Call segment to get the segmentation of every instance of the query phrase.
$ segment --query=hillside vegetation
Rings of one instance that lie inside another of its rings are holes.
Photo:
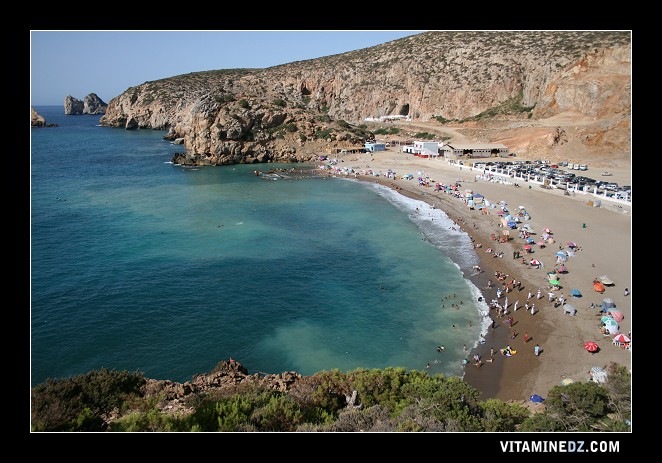
[[[302,377],[294,373],[267,376],[251,375],[238,362],[222,362],[209,374],[196,376],[193,381],[182,384],[147,379],[140,373],[100,370],[66,379],[51,380],[32,388],[32,430],[37,431],[630,431],[626,421],[631,419],[630,375],[624,367],[614,364],[609,366],[609,380],[604,386],[591,382],[580,382],[552,388],[543,407],[532,409],[523,403],[508,403],[497,400],[478,400],[479,392],[457,377],[431,376],[424,372],[394,368],[368,370],[359,369],[345,373],[335,370]]]

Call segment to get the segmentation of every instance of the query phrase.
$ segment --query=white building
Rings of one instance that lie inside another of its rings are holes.
[[[463,157],[466,158],[505,157],[509,156],[508,149],[505,145],[498,143],[459,144],[458,142],[453,144],[442,145],[441,150],[444,157],[454,159]]]
[[[402,147],[402,152],[413,154],[420,157],[435,157],[439,156],[439,142],[429,141],[414,141],[414,145],[406,145]]]

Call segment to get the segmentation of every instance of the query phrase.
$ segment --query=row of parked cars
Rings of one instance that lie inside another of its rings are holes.
[[[566,184],[573,188],[577,188],[581,189],[586,186],[591,190],[596,186],[598,189],[598,194],[603,194],[606,190],[608,196],[614,196],[621,199],[627,198],[631,199],[631,186],[627,185],[620,186],[615,182],[610,182],[603,180],[598,180],[582,175],[578,175],[571,170],[576,170],[575,166],[579,166],[579,171],[584,171],[588,169],[585,165],[572,164],[567,162],[556,164],[535,160],[533,161],[505,161],[477,162],[473,163],[473,167],[480,169],[493,168],[503,170],[508,174],[514,174],[519,176],[532,175],[536,175],[548,179],[554,184],[561,188],[566,188]]]

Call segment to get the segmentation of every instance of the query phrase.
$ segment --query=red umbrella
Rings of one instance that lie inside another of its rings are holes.
[[[531,245],[526,245],[524,246],[523,247],[524,250],[529,250],[531,249]]]
[[[597,343],[590,341],[589,342],[585,342],[584,347],[586,350],[592,353],[593,353],[599,350],[599,347]]]
[[[626,343],[630,342],[630,338],[623,334],[619,334],[614,337],[614,341],[620,343]]]

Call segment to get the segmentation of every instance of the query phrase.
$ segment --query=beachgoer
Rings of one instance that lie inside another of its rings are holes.
[[[527,343],[530,339],[530,338],[527,332],[525,332],[524,337],[524,342]]]
[[[554,298],[554,293],[550,291],[548,294],[549,298],[549,302],[552,302]]]
[[[531,315],[534,315],[535,311],[535,304],[532,304],[531,309]]]
[[[466,344],[463,345],[463,349],[466,353],[467,349]]]
[[[430,363],[427,363],[426,368],[430,369],[428,368],[430,368]]]
[[[629,291],[628,288],[625,288],[624,292],[624,296],[628,296],[629,295]]]
[[[542,297],[541,289],[538,289],[536,297],[537,299],[541,299]]]
[[[515,339],[517,335],[518,334],[516,330],[513,330],[511,334],[511,339]]]
[[[490,357],[493,358],[494,356],[494,349],[495,348],[491,347],[490,352]]]
[[[517,307],[519,303],[519,301],[516,301],[513,308],[514,311],[517,311]]]
[[[530,300],[532,296],[531,291],[529,291],[527,297],[527,301],[529,301]]]
[[[534,348],[534,352],[536,356],[538,356],[540,351],[540,348],[538,344],[536,344]]]

